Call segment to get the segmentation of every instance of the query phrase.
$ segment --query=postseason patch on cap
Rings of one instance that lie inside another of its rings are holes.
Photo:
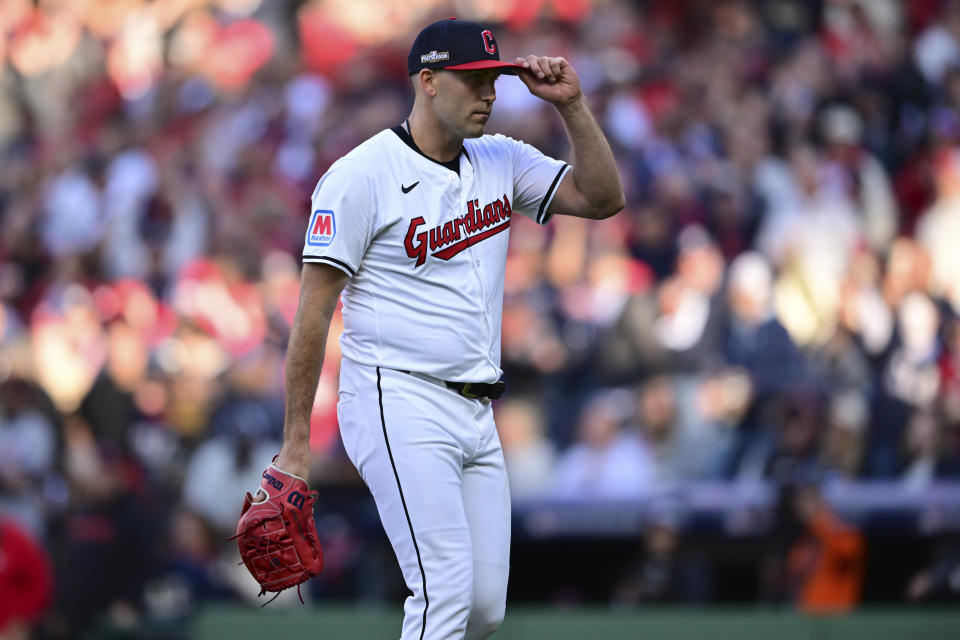
[[[449,52],[445,51],[441,52],[434,50],[429,53],[420,56],[421,63],[431,63],[449,60]]]
[[[318,210],[313,212],[308,228],[307,239],[307,245],[317,247],[325,247],[330,245],[336,233],[336,226],[334,212],[331,210]]]

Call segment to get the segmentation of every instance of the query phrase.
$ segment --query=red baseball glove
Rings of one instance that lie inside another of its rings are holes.
[[[262,502],[254,502],[251,493],[246,493],[236,535],[229,539],[237,539],[243,563],[261,586],[260,596],[267,592],[279,592],[296,585],[298,592],[302,583],[319,574],[323,567],[323,556],[313,515],[313,506],[318,494],[310,491],[307,484],[303,479],[285,472],[271,464],[262,474],[261,489],[268,497]]]

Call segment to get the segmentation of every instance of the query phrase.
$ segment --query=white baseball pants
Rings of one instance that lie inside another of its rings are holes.
[[[468,399],[434,382],[399,371],[359,364],[344,358],[341,367],[338,415],[344,448],[372,493],[384,528],[394,549],[411,596],[406,599],[401,640],[470,640],[487,638],[498,628],[504,616],[509,563],[511,509],[505,465],[490,401]]]

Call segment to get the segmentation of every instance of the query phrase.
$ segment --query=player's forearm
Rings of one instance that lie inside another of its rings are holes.
[[[581,95],[570,104],[557,106],[558,110],[563,120],[573,152],[573,167],[571,175],[578,189],[593,209],[595,218],[604,218],[609,217],[620,211],[625,205],[625,198],[615,158],[603,133],[588,106],[585,98]]]
[[[283,442],[277,466],[290,473],[305,477],[310,465],[309,439],[310,435],[310,419],[323,362],[329,328],[343,282],[329,279],[328,268],[305,265],[305,273],[301,283],[301,292],[298,309],[288,342],[285,383],[285,409]],[[323,277],[317,279],[317,273],[310,272],[322,269]]]
[[[283,442],[278,466],[296,475],[302,475],[293,469],[309,467],[309,450],[310,420],[317,386],[323,362],[330,316],[318,309],[311,309],[302,302],[294,323],[288,345],[285,384],[285,408]]]

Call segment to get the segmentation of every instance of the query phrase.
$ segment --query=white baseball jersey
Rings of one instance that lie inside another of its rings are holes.
[[[380,132],[337,161],[320,180],[312,197],[312,213],[305,240],[303,262],[320,262],[337,267],[352,277],[342,293],[344,328],[341,343],[343,355],[357,363],[418,372],[446,380],[465,382],[494,382],[500,378],[500,339],[504,274],[511,218],[517,212],[543,224],[548,220],[547,210],[569,165],[546,156],[528,144],[498,134],[465,140],[458,173],[420,153],[401,127]]]

